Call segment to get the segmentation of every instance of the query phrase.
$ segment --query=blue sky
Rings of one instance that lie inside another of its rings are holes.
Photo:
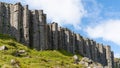
[[[33,0],[0,0],[0,1],[9,3],[13,3],[20,2],[24,5],[28,4],[30,9],[34,10],[35,9],[43,9],[44,11],[47,15],[47,19],[48,23],[51,22],[55,21],[56,22],[61,26],[66,27],[77,33],[80,33],[82,36],[87,37],[93,39],[99,43],[103,43],[105,45],[110,45],[112,50],[114,51],[115,57],[120,57],[120,10],[119,6],[120,4],[120,0]]]

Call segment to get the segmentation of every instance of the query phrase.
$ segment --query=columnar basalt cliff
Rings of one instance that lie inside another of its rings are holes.
[[[74,54],[78,53],[79,54],[89,58],[95,61],[100,63],[104,66],[107,66],[109,68],[114,68],[114,60],[113,52],[111,50],[110,46],[103,46],[103,44],[96,43],[96,42],[90,39],[82,37],[80,34],[77,34],[73,32],[66,28],[58,27],[58,24],[54,22],[50,24],[47,24],[46,19],[46,14],[43,13],[43,10],[29,10],[27,5],[23,7],[20,3],[13,4],[9,4],[1,2],[0,3],[0,33],[7,34],[8,34],[15,37],[17,40],[18,41],[30,47],[34,48],[38,50],[55,49],[63,49]]]

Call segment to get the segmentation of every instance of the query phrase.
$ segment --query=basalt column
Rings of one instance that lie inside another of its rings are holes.
[[[85,44],[84,45],[86,48],[86,57],[91,58],[90,51],[90,42],[88,38],[84,38],[85,43],[84,41]]]
[[[97,50],[98,50],[96,55],[97,57],[97,62],[100,62],[100,64],[102,60],[101,59],[100,47],[100,44],[98,43],[96,44]]]
[[[39,16],[39,25],[38,23],[39,27],[38,26],[39,30],[39,34],[40,42],[39,40],[40,44],[40,50],[43,50],[48,49],[47,42],[47,36],[46,32],[47,34],[46,30],[46,26],[47,28],[46,23],[46,14],[43,13],[43,10],[39,10],[38,12]]]
[[[94,60],[95,60],[95,41],[91,40],[90,39],[91,51],[91,59]]]
[[[3,29],[4,17],[4,5],[1,1],[0,4],[0,33],[3,33]]]
[[[24,38],[23,43],[27,45],[29,45],[29,25],[30,21],[29,23],[30,19],[30,13],[28,9],[28,5],[27,5],[23,7],[23,29],[24,33],[23,31],[24,35]]]
[[[31,34],[32,38],[32,43],[30,43],[34,46],[32,47],[38,50],[40,50],[40,34],[39,36],[40,31],[38,26],[39,20],[38,12],[39,11],[35,10],[33,11],[32,12],[32,24],[31,22],[32,26],[33,29],[31,30],[34,32],[30,32],[33,34]]]
[[[71,44],[69,45],[70,47],[70,52],[74,54],[75,54],[75,50],[76,42],[76,37],[75,33],[72,32],[71,37]]]
[[[49,49],[52,49],[52,40],[51,35],[52,37],[52,32],[50,28],[52,26],[49,24],[45,26],[48,26],[46,27],[47,37],[47,45]]]
[[[3,18],[4,16],[3,22],[4,20],[3,27],[3,33],[5,34],[9,34],[10,32],[9,33],[10,29],[10,9],[9,4],[4,4],[4,14]]]
[[[102,54],[103,58],[102,57],[103,60],[103,65],[107,65],[106,53],[106,49],[103,45],[103,56]]]
[[[99,52],[97,43],[95,41],[95,61],[98,62],[98,61],[99,57],[98,59]]]
[[[10,26],[11,24],[10,29],[10,35],[14,37],[15,37],[13,33],[15,30],[14,26],[13,25],[13,20],[14,10],[13,12],[14,8],[14,5],[12,4],[10,4]],[[14,30],[13,31],[13,29],[14,29]]]
[[[70,42],[71,43],[70,39],[71,37],[70,32],[71,34],[70,29],[69,31],[66,27],[65,32],[65,42],[64,49],[68,51],[69,53],[70,51],[70,44],[71,46]]]
[[[23,35],[20,33],[20,29],[22,29],[22,24],[21,26],[22,22],[22,19],[21,21],[22,17],[22,12],[21,8],[22,8],[20,3],[16,3],[15,5],[11,5],[10,8],[10,16],[11,20],[10,18],[11,30],[11,35],[17,39],[17,41],[21,41],[21,37],[24,37],[20,35]]]
[[[58,24],[54,22],[52,24],[52,48],[54,49],[58,49]]]
[[[83,38],[79,35],[81,34],[76,34],[76,50],[79,54],[84,55],[83,50],[83,42],[84,44]]]
[[[110,46],[105,46],[106,50],[106,54],[107,64],[108,68],[112,68],[113,67],[112,63],[112,59],[111,50]]]
[[[97,58],[99,58],[99,62],[104,65],[105,65],[106,57],[104,52],[104,48],[102,44],[98,44],[99,48],[98,46],[99,53],[99,57]]]
[[[0,2],[0,33],[9,34],[10,32],[10,9],[9,4],[4,3]]]
[[[114,54],[112,50],[111,54],[112,64],[112,68],[114,68]]]
[[[62,27],[58,27],[58,47],[59,49],[63,49],[64,47],[64,31]]]

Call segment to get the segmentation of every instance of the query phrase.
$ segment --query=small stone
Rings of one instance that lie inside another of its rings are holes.
[[[22,55],[28,55],[26,51],[24,50],[20,50],[16,52],[15,55],[16,57],[20,57]]]
[[[12,66],[13,65],[17,63],[16,62],[13,58],[11,61]]]
[[[21,53],[19,54],[24,53],[27,51],[23,50],[19,50],[18,53]]]
[[[14,60],[16,59],[11,59],[11,65],[14,67],[12,68],[16,67],[14,68],[20,68],[19,61]]]

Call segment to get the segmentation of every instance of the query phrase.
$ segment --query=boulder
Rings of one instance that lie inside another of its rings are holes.
[[[88,67],[92,65],[93,63],[94,62],[90,59],[86,57],[84,57],[84,59],[83,57],[79,63],[80,64],[82,64]]]
[[[79,59],[77,55],[74,55],[73,57],[75,65],[76,64],[80,63],[79,62]]]
[[[0,50],[8,50],[8,48],[4,45],[0,47]]]
[[[11,65],[17,64],[15,63],[17,62],[13,59],[11,59]]]
[[[88,68],[105,68],[99,63],[95,62],[92,60],[86,57],[84,57],[84,59],[83,57],[79,63],[80,64],[84,65]]]

